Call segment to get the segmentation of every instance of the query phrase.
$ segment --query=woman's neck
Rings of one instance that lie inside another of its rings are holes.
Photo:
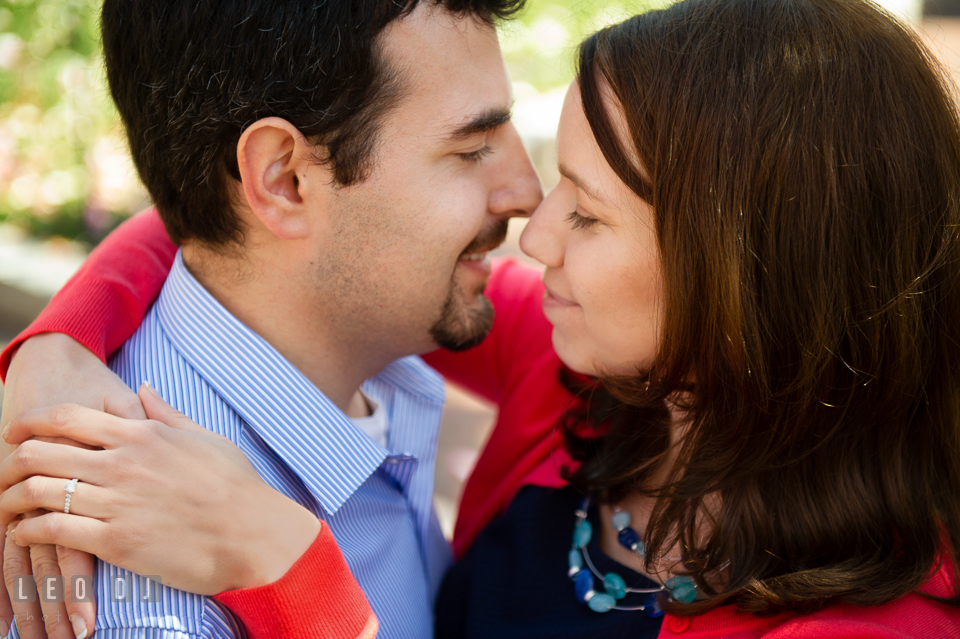
[[[600,526],[600,548],[605,554],[619,563],[656,581],[662,583],[672,576],[672,569],[677,563],[683,552],[678,545],[662,552],[663,559],[651,563],[651,572],[646,569],[644,560],[636,553],[622,546],[618,540],[618,532],[611,521],[617,509],[630,513],[631,526],[644,540],[648,522],[657,498],[637,493],[629,496],[616,505],[599,504]],[[667,402],[671,414],[670,443],[663,461],[649,479],[646,488],[654,490],[660,489],[668,482],[678,458],[683,441],[689,427],[689,422],[684,412],[673,402]]]

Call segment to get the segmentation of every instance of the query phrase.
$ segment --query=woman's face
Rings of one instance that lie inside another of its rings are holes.
[[[547,266],[544,276],[546,291],[543,304],[545,315],[553,325],[552,343],[561,360],[573,370],[587,374],[631,374],[652,363],[658,344],[661,319],[661,268],[655,233],[653,208],[622,183],[604,158],[586,119],[576,81],[568,90],[560,121],[557,140],[561,181],[535,211],[520,239],[522,250]],[[623,116],[608,102],[612,122],[618,130],[625,131]]]

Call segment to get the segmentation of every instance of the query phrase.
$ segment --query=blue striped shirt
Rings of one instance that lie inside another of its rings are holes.
[[[451,556],[432,507],[434,471],[439,422],[444,398],[442,378],[417,357],[398,359],[361,387],[366,395],[386,408],[389,421],[388,450],[376,444],[270,345],[225,310],[188,272],[179,253],[159,298],[137,332],[111,361],[111,368],[133,389],[147,379],[168,402],[199,424],[236,442],[266,482],[310,510],[330,526],[348,563],[379,619],[381,638],[424,638],[433,636],[432,603]],[[156,603],[111,602],[111,583],[124,576],[133,597],[141,587],[134,574],[98,560],[94,582],[97,599],[97,638],[158,637],[242,637],[246,634],[231,612],[211,598],[162,586]]]

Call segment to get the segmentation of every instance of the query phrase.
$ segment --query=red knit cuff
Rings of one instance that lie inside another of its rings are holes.
[[[366,639],[375,637],[378,626],[376,618],[363,593],[349,569],[328,526],[323,524],[320,532],[311,546],[281,579],[268,585],[225,592],[215,596],[216,600],[227,606],[242,620],[250,637],[257,639],[280,637],[295,639],[302,637],[323,637],[327,639]]]

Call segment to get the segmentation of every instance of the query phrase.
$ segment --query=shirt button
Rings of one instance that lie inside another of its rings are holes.
[[[667,622],[667,626],[670,631],[677,634],[685,632],[690,627],[690,620],[688,617],[670,616]]]

